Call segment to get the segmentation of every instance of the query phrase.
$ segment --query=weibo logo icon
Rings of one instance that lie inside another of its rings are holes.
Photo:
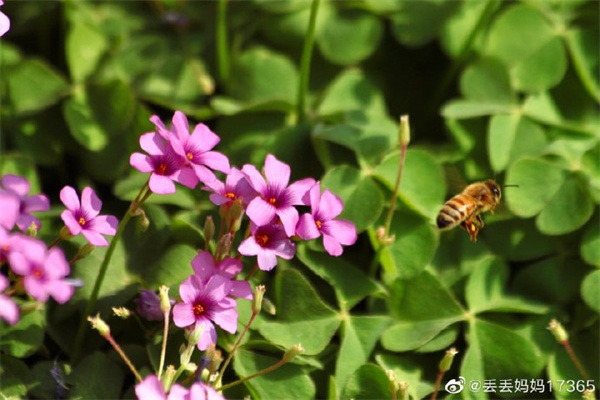
[[[448,393],[455,394],[462,392],[464,388],[464,386],[466,382],[465,378],[461,376],[460,375],[458,379],[453,379],[447,382],[445,386],[445,389]]]

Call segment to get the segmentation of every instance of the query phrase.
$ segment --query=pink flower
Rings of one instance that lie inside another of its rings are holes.
[[[27,179],[16,175],[6,175],[2,177],[1,184],[3,191],[16,197],[19,202],[19,209],[16,223],[21,231],[25,231],[34,223],[38,230],[41,226],[40,220],[31,215],[31,212],[38,211],[45,211],[49,210],[50,206],[48,198],[44,194],[29,196],[30,184]]]
[[[288,186],[290,175],[290,167],[269,154],[266,158],[264,169],[266,180],[253,165],[246,164],[242,169],[250,184],[260,195],[253,199],[248,205],[246,212],[251,221],[260,226],[271,223],[276,215],[280,219],[288,236],[293,236],[299,217],[298,212],[293,206],[298,205],[308,205],[304,198],[308,191],[315,183],[314,179],[308,178],[298,181]]]
[[[304,239],[313,239],[323,235],[323,243],[326,250],[330,255],[337,256],[341,255],[343,251],[342,245],[351,245],[355,243],[357,239],[356,229],[354,224],[350,221],[341,219],[334,219],[343,211],[343,203],[341,199],[326,189],[322,195],[320,192],[320,184],[318,183],[309,191],[311,207],[311,213],[303,214],[300,218],[297,228],[297,232],[300,237]]]
[[[8,324],[13,325],[17,323],[19,319],[19,310],[15,302],[8,296],[0,294],[0,319],[5,320]],[[9,285],[9,280],[5,276],[0,274],[0,292],[3,292]]]
[[[209,251],[200,251],[192,261],[192,266],[195,273],[198,276],[206,283],[212,276],[217,275],[221,276],[232,281],[231,287],[229,295],[238,298],[243,298],[249,300],[253,298],[252,290],[248,281],[242,280],[234,280],[237,275],[242,271],[243,267],[242,262],[237,259],[226,256],[219,264],[215,265],[215,260]]]
[[[0,213],[0,226],[10,231],[14,227],[19,217],[19,208],[20,204],[18,199],[16,196],[0,191],[0,210],[3,210]]]
[[[158,194],[170,194],[176,191],[174,182],[178,182],[189,188],[195,188],[198,182],[198,178],[191,168],[186,168],[186,160],[174,151],[166,140],[158,134],[154,133],[146,133],[140,137],[140,145],[149,155],[138,153],[132,154],[130,158],[130,165],[143,173],[151,173],[149,185],[151,191]]]
[[[216,179],[215,174],[209,169],[213,169],[224,173],[228,173],[230,169],[229,162],[226,156],[221,153],[214,151],[209,151],[219,143],[220,138],[204,124],[197,124],[190,135],[187,118],[182,112],[176,111],[173,117],[171,131],[168,130],[158,116],[153,116],[151,120],[157,128],[157,132],[165,139],[169,142],[175,152],[182,157],[193,170],[200,181],[208,183]]]
[[[61,304],[66,303],[72,296],[74,292],[74,288],[72,283],[64,278],[70,273],[70,267],[62,251],[58,248],[46,249],[46,245],[42,241],[35,239],[30,239],[26,242],[21,242],[18,249],[9,253],[9,260],[11,268],[15,274],[23,275],[23,282],[26,292],[35,299],[41,302],[46,302],[50,296]]]
[[[202,382],[195,382],[190,388],[188,396],[187,395],[186,400],[225,400],[225,398],[220,394],[212,387]]]
[[[168,395],[166,394],[162,384],[156,375],[149,375],[140,383],[136,384],[135,389],[136,396],[140,400],[186,400],[189,393],[187,389],[178,384],[172,385]]]
[[[239,169],[232,167],[224,183],[216,179],[211,182],[206,183],[206,186],[202,189],[207,189],[213,192],[209,197],[214,204],[220,206],[224,204],[228,204],[241,197],[243,206],[247,206],[250,201],[254,199],[257,195],[256,191],[251,187],[246,178],[246,177]]]
[[[118,219],[111,215],[99,215],[102,205],[101,201],[90,187],[85,187],[82,192],[81,203],[74,188],[66,186],[60,191],[60,199],[67,208],[60,216],[72,235],[77,235],[81,233],[87,240],[91,244],[95,246],[108,246],[108,242],[101,234],[115,236],[118,225]]]
[[[10,21],[8,17],[0,11],[0,36],[3,36],[10,28]],[[0,7],[4,2],[0,0]]]
[[[183,302],[176,304],[173,310],[173,319],[176,326],[181,327],[188,327],[192,325],[196,328],[203,328],[202,334],[197,344],[198,350],[206,350],[210,344],[216,343],[217,335],[213,322],[229,333],[236,333],[238,314],[236,307],[236,301],[228,296],[231,292],[232,284],[230,280],[219,275],[214,275],[205,283],[200,276],[192,275],[185,280],[180,286],[179,292]]]
[[[291,259],[295,254],[295,246],[289,239],[281,226],[274,224],[262,226],[257,226],[251,223],[251,229],[252,235],[239,244],[238,250],[240,254],[248,256],[257,256],[257,260],[259,268],[266,271],[272,270],[277,264],[277,256],[287,260]]]

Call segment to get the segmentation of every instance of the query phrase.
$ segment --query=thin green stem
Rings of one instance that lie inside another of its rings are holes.
[[[400,186],[402,176],[405,163],[406,153],[408,144],[404,144],[400,146],[400,158],[398,166],[398,171],[396,179],[395,186],[393,192],[384,227],[385,233],[385,237],[388,237],[391,224],[395,208]]]
[[[132,372],[136,378],[138,382],[142,382],[142,378],[141,376],[131,361],[123,351],[118,344],[110,334],[109,334],[105,336],[104,336],[109,342],[115,350],[120,356],[124,361],[128,367]]]
[[[229,74],[230,65],[229,64],[229,55],[227,31],[227,22],[226,18],[227,6],[227,0],[219,0],[217,6],[216,36],[216,46],[218,67],[217,67],[221,83],[227,81]]]
[[[438,371],[434,387],[434,391],[432,395],[431,400],[436,400],[439,390],[439,389],[441,385],[442,379],[444,375],[444,371],[438,370]]]
[[[167,310],[164,314],[163,338],[162,343],[158,373],[159,381],[162,375],[165,361],[167,343],[169,324],[169,320],[170,312]]]
[[[311,6],[308,29],[306,35],[303,48],[300,69],[299,86],[297,96],[297,121],[302,122],[306,119],[306,96],[308,89],[310,74],[310,66],[314,42],[316,22],[320,0],[313,0]]]
[[[571,346],[568,340],[565,341],[561,343],[565,349],[569,357],[577,369],[584,379],[589,380],[590,376],[579,359],[576,355]]]
[[[283,358],[276,363],[262,370],[255,373],[223,386],[217,388],[217,390],[222,391],[226,390],[232,387],[254,378],[258,376],[266,374],[275,370],[286,364],[286,362]]]
[[[60,236],[56,238],[48,247],[48,249],[50,249],[57,245],[59,243],[63,240]]]
[[[248,331],[250,326],[253,322],[257,314],[256,312],[253,312],[248,322],[244,327],[244,329],[241,333],[236,340],[233,347],[224,363],[220,370],[217,378],[215,381],[217,386],[220,385],[221,381],[226,369],[230,363],[232,359],[235,352],[239,346],[243,338]]]

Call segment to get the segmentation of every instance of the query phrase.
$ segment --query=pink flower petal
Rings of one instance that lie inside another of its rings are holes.
[[[168,177],[152,173],[150,177],[149,184],[150,190],[157,194],[171,194],[176,192],[176,188],[174,182]]]
[[[209,151],[204,153],[200,156],[200,160],[202,164],[204,164],[212,169],[225,173],[229,173],[231,169],[228,158],[223,154],[219,152],[213,151]]]
[[[1,226],[8,230],[12,229],[17,221],[19,214],[20,203],[17,197],[11,194],[3,192],[0,192],[0,226]]]
[[[4,13],[0,12],[0,36],[3,36],[10,28],[10,21],[9,19]]]
[[[263,195],[266,195],[267,190],[267,186],[266,182],[264,178],[256,168],[254,165],[246,164],[242,169],[242,171],[246,177],[248,182],[253,188],[254,190]]]
[[[74,287],[66,281],[58,280],[53,282],[48,288],[48,292],[53,299],[60,304],[64,304],[70,300],[74,293]]]
[[[46,257],[44,261],[44,269],[47,276],[54,279],[61,278],[67,276],[70,272],[70,268],[68,263],[63,252],[60,248],[55,247],[49,250]]]
[[[243,255],[250,256],[254,256],[258,254],[261,250],[263,248],[257,244],[253,236],[252,236],[242,241],[238,247],[238,252]]]
[[[317,227],[313,217],[311,214],[306,213],[301,216],[300,217],[296,228],[296,232],[302,239],[307,240],[313,239],[318,237],[322,234]]]
[[[203,153],[208,151],[215,147],[220,141],[220,138],[213,132],[210,129],[207,125],[201,123],[196,125],[190,137],[190,141],[193,143],[195,149]]]
[[[323,234],[323,243],[326,250],[330,255],[335,256],[339,256],[343,253],[343,249],[341,245],[336,239],[329,235],[325,234]]]
[[[188,167],[184,167],[172,175],[172,179],[177,182],[191,189],[193,189],[198,185],[199,179],[195,172],[192,168]]]
[[[261,270],[268,271],[272,270],[277,264],[277,258],[274,251],[268,249],[264,249],[257,256],[258,265]]]
[[[50,207],[49,199],[44,194],[37,195],[31,196],[24,200],[23,211],[27,213],[38,211],[48,211]]]
[[[213,275],[206,284],[205,288],[205,292],[207,296],[216,301],[220,301],[228,295],[231,288],[231,280],[219,275]]]
[[[199,297],[202,292],[204,285],[200,278],[193,275],[189,277],[180,285],[179,292],[181,299],[186,303],[192,303]]]
[[[202,351],[206,350],[211,344],[216,343],[217,339],[217,334],[214,325],[209,321],[203,321],[204,330],[198,343],[197,344],[198,349]]]
[[[306,179],[299,180],[293,183],[287,188],[286,192],[289,200],[289,204],[294,205],[310,205],[310,191],[316,182],[313,178],[304,178]]]
[[[271,204],[270,204],[260,197],[256,197],[249,203],[247,208],[246,213],[252,222],[259,226],[266,225],[272,221],[276,214],[276,208]]]
[[[242,280],[232,281],[231,291],[230,289],[230,295],[238,298],[242,298],[248,300],[253,300],[253,294],[252,289],[248,281]]]
[[[321,197],[320,188],[320,182],[316,182],[309,191],[309,204],[312,208],[313,214],[317,211],[319,206]]]
[[[13,272],[18,275],[28,275],[31,269],[31,265],[25,256],[22,253],[14,251],[16,252],[10,252],[8,256],[10,267]]]
[[[115,216],[109,215],[98,215],[93,221],[92,229],[97,232],[106,235],[114,236],[118,228],[119,221]]]
[[[192,168],[197,179],[207,185],[214,181],[218,181],[214,173],[209,169],[203,165],[197,164],[192,164],[191,167]]]
[[[175,133],[175,136],[183,143],[188,140],[189,136],[189,126],[187,118],[184,113],[180,111],[176,111],[172,119],[172,129]]]
[[[264,171],[266,179],[269,184],[269,186],[281,188],[282,189],[287,187],[289,182],[290,176],[291,171],[289,165],[286,164],[276,159],[273,155],[269,154],[266,158],[264,167]]]
[[[79,197],[75,189],[69,186],[65,186],[60,192],[60,198],[62,202],[69,210],[74,211],[78,211],[80,208],[80,204]]]
[[[91,230],[85,229],[83,231],[82,229],[82,234],[90,244],[99,247],[103,247],[108,246],[108,241],[99,233]]]
[[[8,174],[2,177],[2,187],[6,190],[15,194],[21,198],[25,198],[29,194],[30,188],[30,184],[27,179],[17,175]]]
[[[151,158],[149,156],[139,153],[133,153],[130,157],[130,165],[134,168],[143,173],[148,173],[153,171],[154,167],[152,164]]]
[[[290,237],[295,234],[297,224],[299,219],[298,212],[294,207],[290,206],[289,207],[277,208],[276,213],[279,217],[282,223],[287,236]]]
[[[142,382],[138,383],[135,387],[135,392],[138,399],[143,400],[162,400],[167,399],[163,387],[156,375],[148,375]]]
[[[216,267],[215,266],[214,259],[210,252],[206,251],[200,251],[194,258],[191,263],[195,274],[199,276],[204,281],[202,282],[207,282],[209,278],[215,274]]]
[[[289,260],[293,258],[295,254],[295,244],[288,239],[284,240],[279,240],[274,248],[274,251],[277,256],[287,260]]]
[[[189,326],[195,323],[196,319],[192,308],[192,304],[184,303],[177,303],[173,308],[173,320],[176,326],[181,328]]]
[[[16,324],[19,320],[19,316],[20,314],[19,309],[15,302],[9,297],[4,295],[0,295],[0,319],[5,320],[8,324],[12,325]]]
[[[232,257],[227,256],[218,264],[217,269],[225,274],[231,278],[233,278],[239,274],[243,270],[243,265],[241,261],[235,258],[230,258]]]
[[[81,207],[88,220],[95,218],[99,213],[102,207],[102,202],[91,187],[85,187],[82,192],[81,201]]]
[[[237,328],[238,312],[236,308],[225,309],[219,310],[212,316],[212,320],[224,330],[232,334],[236,332]]]
[[[167,399],[168,400],[189,400],[193,399],[196,400],[196,398],[191,396],[188,397],[189,390],[182,386],[178,384],[175,384],[171,386]]]
[[[49,294],[46,287],[47,285],[43,282],[32,275],[28,275],[23,278],[24,287],[27,293],[32,297],[37,300],[41,302],[45,302],[48,300]]]
[[[164,138],[157,134],[153,132],[144,134],[140,138],[140,145],[142,149],[146,152],[151,155],[161,155],[165,154],[166,147],[166,143]]]
[[[356,227],[353,223],[347,220],[339,219],[341,220],[335,220],[329,221],[325,223],[323,231],[335,238],[339,242],[344,245],[351,245],[355,243],[357,239]]]
[[[61,218],[69,230],[72,236],[73,235],[77,235],[81,232],[82,228],[78,221],[75,218],[72,211],[68,210],[64,210],[61,214]]]
[[[320,202],[318,206],[318,212],[321,218],[326,221],[331,220],[338,216],[343,210],[343,202],[339,196],[332,194],[327,188],[322,195]]]
[[[9,281],[7,277],[3,275],[0,274],[0,292],[3,292],[9,285]]]
[[[220,206],[227,203],[230,199],[222,195],[217,193],[214,193],[210,195],[209,194],[209,198],[212,203],[218,206]]]

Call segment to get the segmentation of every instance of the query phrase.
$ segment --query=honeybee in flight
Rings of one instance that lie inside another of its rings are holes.
[[[500,186],[493,180],[473,183],[469,185],[459,194],[454,196],[445,203],[439,213],[436,220],[437,225],[440,230],[447,230],[459,225],[469,233],[471,241],[475,242],[479,231],[484,225],[481,214],[490,211],[492,214],[495,208],[499,204],[501,197],[501,193]]]

